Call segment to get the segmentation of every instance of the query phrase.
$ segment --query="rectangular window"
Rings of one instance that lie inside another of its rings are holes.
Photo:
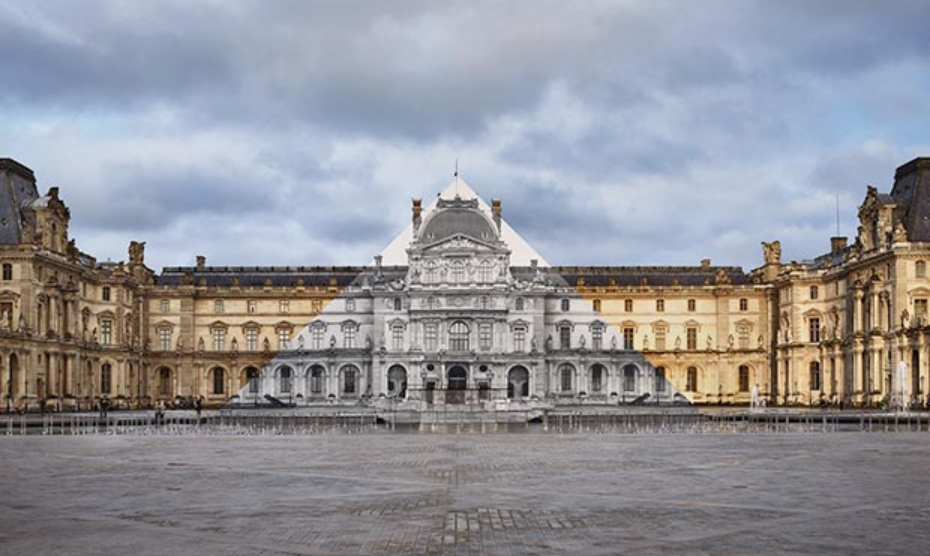
[[[255,313],[257,309],[257,301],[253,300],[248,300],[247,303],[247,312],[251,314]]]
[[[697,392],[698,388],[698,370],[694,367],[690,367],[687,369],[686,384],[686,392]]]
[[[286,328],[281,328],[277,330],[278,340],[278,350],[284,350],[289,349],[290,329]]]
[[[479,326],[479,349],[482,351],[490,351],[492,348],[492,325],[489,323],[481,323]]]
[[[345,309],[347,312],[351,312],[355,311],[356,305],[356,304],[354,299],[346,299],[345,302]]]
[[[572,382],[573,374],[571,368],[562,368],[560,375],[561,391],[566,392],[572,391]]]
[[[223,313],[224,311],[224,304],[223,300],[219,299],[217,299],[214,303],[214,312],[217,313]]]
[[[356,384],[357,380],[356,372],[353,370],[346,370],[344,374],[344,378],[343,393],[348,395],[352,395],[356,394],[357,388]]]
[[[259,330],[256,328],[249,328],[245,330],[246,344],[246,351],[250,352],[254,352],[258,350],[258,342]]]
[[[513,332],[514,344],[514,351],[519,352],[525,352],[526,329],[522,327],[516,327]]]
[[[623,330],[623,350],[634,350],[634,329],[631,327],[624,327]]]
[[[600,326],[595,326],[592,330],[592,350],[601,350],[603,346],[603,328]]]
[[[688,327],[686,330],[686,350],[697,350],[697,337],[698,331],[696,327]]]
[[[687,308],[689,312],[695,312],[696,310],[696,300],[694,299],[688,299],[687,304]]]
[[[659,327],[655,329],[655,346],[656,350],[663,351],[667,349],[666,346],[667,329],[664,327]]]
[[[744,298],[740,298],[742,299],[739,299],[739,310],[742,311],[748,311],[748,299]]]
[[[279,300],[279,312],[284,314],[289,313],[290,307],[289,300]],[[316,306],[317,301],[313,301],[313,310],[317,311],[320,310]]]
[[[404,330],[403,326],[399,325],[394,325],[392,328],[392,346],[393,350],[398,351],[403,350],[404,344]]]
[[[559,328],[560,348],[562,349],[571,349],[571,327],[566,325]]]
[[[818,286],[814,285],[812,285],[809,289],[810,295],[810,299],[813,300],[817,300],[819,296],[819,290]]]
[[[323,349],[324,338],[325,334],[325,329],[322,327],[316,327],[312,329],[311,334],[312,349],[317,350]]]
[[[218,352],[221,351],[225,351],[225,344],[226,330],[221,328],[215,328],[213,331],[213,350]]]
[[[160,303],[161,303],[161,311],[162,313],[166,313],[170,312],[170,300],[168,299],[162,299]]]
[[[738,368],[738,373],[739,392],[748,392],[750,388],[749,384],[750,380],[750,374],[748,366],[743,365]]]
[[[351,349],[355,348],[356,344],[357,329],[354,325],[350,325],[345,327],[344,332],[344,348]]]
[[[633,312],[633,300],[631,299],[626,299],[624,302],[624,311],[630,313],[628,312]]]
[[[5,281],[9,281],[13,279],[13,268],[11,263],[4,263],[2,267],[2,279]]]
[[[821,337],[820,330],[820,319],[815,317],[809,319],[809,342],[816,343],[820,342]]]
[[[745,325],[738,326],[739,348],[745,350],[750,348],[750,330],[749,326]]]
[[[438,327],[437,323],[424,323],[424,347],[426,351],[433,352],[437,351],[438,347]]]
[[[665,308],[665,303],[663,299],[660,299],[656,300],[656,311],[659,312],[664,312]]]
[[[601,312],[601,300],[599,299],[594,299],[592,302],[592,310],[596,312]]]
[[[158,329],[159,341],[159,347],[161,351],[169,351],[171,348],[171,329],[167,327],[163,327]]]
[[[112,345],[112,321],[108,319],[101,320],[101,326],[100,341],[101,345]]]
[[[665,367],[659,367],[655,369],[656,387],[656,391],[663,393],[666,391]]]
[[[105,301],[110,301],[111,299],[111,288],[108,286],[103,286],[102,291],[102,300]]]

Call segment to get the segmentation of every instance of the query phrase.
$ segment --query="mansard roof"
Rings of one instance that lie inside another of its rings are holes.
[[[899,204],[906,205],[907,209],[905,220],[905,227],[910,241],[930,241],[930,157],[919,157],[899,167],[896,172],[894,186],[890,196]]]
[[[23,209],[39,198],[33,171],[27,167],[10,158],[0,158],[0,244],[17,244],[22,243]]]
[[[715,285],[719,283],[737,285],[749,285],[749,277],[738,267],[706,266],[690,267],[678,266],[656,267],[643,266],[641,267],[552,267],[552,272],[560,275],[572,286],[604,287],[613,286],[623,287],[644,286],[659,286],[663,287],[682,286],[696,286]]]
[[[440,199],[437,205],[437,209],[427,220],[419,234],[419,240],[430,243],[434,243],[460,234],[486,242],[495,240],[498,235],[491,221],[480,211],[477,199],[465,200],[458,197],[449,201]]]
[[[275,287],[294,287],[301,285],[308,287],[344,287],[350,285],[364,272],[371,269],[359,266],[317,266],[309,267],[165,267],[160,275],[155,278],[156,286],[203,285],[210,287],[261,287],[269,285]]]

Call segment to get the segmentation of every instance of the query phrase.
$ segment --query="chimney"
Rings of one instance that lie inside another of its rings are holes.
[[[496,225],[499,234],[501,230],[501,199],[492,199],[492,211],[493,219]]]
[[[831,237],[831,253],[835,254],[843,251],[847,246],[847,237]]]
[[[198,255],[196,258],[196,266],[197,270],[204,270],[206,265],[206,257],[202,255]]]
[[[412,199],[412,212],[413,230],[414,234],[417,234],[419,227],[421,223],[422,205],[422,199]]]
[[[700,264],[701,268],[708,268],[710,267],[712,262],[711,259],[701,259]]]

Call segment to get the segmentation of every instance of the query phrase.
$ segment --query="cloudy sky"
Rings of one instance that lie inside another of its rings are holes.
[[[869,183],[890,191],[895,166],[930,152],[930,5],[925,1],[644,1],[408,2],[184,0],[152,2],[0,0],[0,155],[15,158],[35,170],[42,190],[57,184],[72,210],[72,233],[81,248],[101,259],[124,260],[130,239],[147,240],[146,261],[151,267],[191,264],[198,253],[217,265],[365,264],[409,222],[411,197],[432,198],[450,182],[457,159],[464,179],[485,198],[502,197],[505,218],[553,265],[692,265],[705,258],[750,269],[761,264],[760,240],[781,239],[785,259],[805,259],[827,251],[839,200],[842,234],[855,234],[857,208]]]

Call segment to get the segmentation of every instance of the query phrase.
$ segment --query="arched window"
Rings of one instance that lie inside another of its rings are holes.
[[[574,374],[574,368],[568,364],[564,364],[559,368],[560,388],[561,392],[570,392],[573,390]]]
[[[358,393],[358,371],[356,367],[349,365],[343,369],[342,373],[343,375],[343,395],[353,396]]]
[[[279,383],[279,392],[283,394],[288,394],[292,392],[292,368],[283,365],[278,371]]]
[[[469,351],[469,328],[463,321],[456,321],[450,327],[449,329],[450,351]]]
[[[430,261],[426,263],[424,271],[424,282],[428,284],[436,283],[438,280],[438,266],[436,261]]]
[[[738,386],[740,392],[749,392],[750,374],[750,368],[746,365],[741,365],[738,369]]]
[[[626,392],[636,392],[636,382],[637,368],[633,365],[626,365],[623,369],[623,390]]]
[[[481,283],[489,283],[493,281],[493,264],[489,261],[485,260],[480,263],[478,270],[478,281]]]
[[[451,282],[456,284],[465,283],[465,267],[463,261],[454,261],[451,266],[450,279]]]
[[[508,386],[507,395],[510,400],[516,397],[529,397],[529,374],[526,367],[518,366],[511,369],[508,373]]]
[[[212,387],[213,385],[212,392],[215,395],[221,395],[225,393],[225,369],[219,367],[215,367],[212,372]]]
[[[310,393],[313,395],[320,395],[324,394],[324,383],[325,371],[323,367],[319,365],[315,365],[311,367],[310,374]]]
[[[698,388],[698,372],[697,368],[692,366],[687,368],[686,387],[686,392],[697,392]]]
[[[104,363],[101,367],[101,378],[100,382],[102,394],[111,394],[112,382],[112,366],[108,363]]]
[[[407,378],[407,372],[401,365],[393,365],[388,372],[388,393],[399,398],[406,398]]]
[[[809,364],[810,378],[810,390],[822,390],[822,381],[821,370],[819,362],[814,361]]]

